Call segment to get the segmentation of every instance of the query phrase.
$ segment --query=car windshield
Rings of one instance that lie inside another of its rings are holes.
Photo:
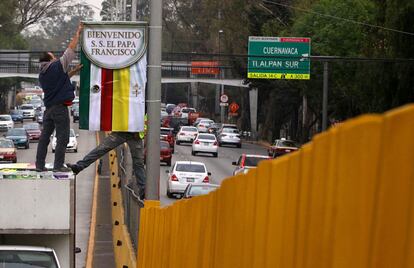
[[[195,109],[189,108],[184,108],[180,111],[183,113],[186,113],[195,112]]]
[[[213,125],[212,123],[210,127],[215,128],[220,128],[221,126],[221,124],[219,123],[213,123]]]
[[[277,145],[277,146],[286,147],[297,147],[297,145],[294,141],[284,140],[280,140]]]
[[[39,125],[37,124],[27,124],[23,126],[26,130],[39,129]]]
[[[2,250],[0,253],[0,267],[10,268],[14,267],[25,268],[39,267],[56,268],[58,267],[54,256],[52,252],[47,252],[23,250]]]
[[[268,159],[269,158],[260,157],[246,156],[244,165],[247,166],[252,167],[256,167],[260,161]]]
[[[186,172],[190,172],[203,173],[205,172],[205,167],[203,165],[195,164],[177,164],[176,169],[176,171]]]
[[[198,128],[192,127],[184,127],[183,126],[182,131],[195,132],[199,131],[196,129]]]
[[[168,129],[160,129],[160,134],[162,135],[166,135],[171,134],[172,131]]]
[[[13,148],[14,146],[12,141],[8,140],[0,140],[0,148]]]
[[[16,129],[11,129],[7,132],[7,136],[26,136],[26,131],[22,128],[14,128]]]
[[[239,133],[238,129],[230,128],[225,128],[221,131],[224,133],[232,133],[239,134]]]
[[[217,186],[206,186],[196,185],[192,185],[189,191],[189,195],[191,196],[195,196],[202,195],[206,194],[218,188]]]
[[[23,110],[33,109],[35,108],[31,105],[22,105],[21,108]]]
[[[8,116],[4,115],[6,116],[0,116],[0,121],[9,121],[12,119],[10,118],[12,117]]]
[[[170,148],[170,146],[168,142],[160,142],[160,148],[162,149],[166,149]]]
[[[210,135],[200,134],[198,137],[198,139],[209,140],[216,140],[215,136],[214,135]]]
[[[70,137],[75,137],[76,135],[74,130],[72,129],[70,129]]]
[[[22,112],[17,110],[14,110],[10,111],[10,114],[15,115],[20,115],[21,113]]]

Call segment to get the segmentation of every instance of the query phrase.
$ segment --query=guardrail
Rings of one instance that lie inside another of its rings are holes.
[[[179,201],[170,206],[161,208],[158,201],[146,201],[141,213],[137,265],[142,268],[163,267],[247,267],[414,267],[414,106],[410,105],[381,115],[366,115],[350,120],[319,135],[296,152],[274,160],[261,162],[256,170],[251,170],[248,174],[235,176],[225,180],[219,189],[207,195]]]
[[[112,217],[112,232],[114,252],[114,257],[117,267],[136,267],[136,258],[138,231],[140,216],[140,209],[144,206],[143,202],[139,200],[133,189],[128,186],[128,180],[129,176],[126,173],[126,160],[124,156],[125,147],[121,146],[110,153],[111,189]]]

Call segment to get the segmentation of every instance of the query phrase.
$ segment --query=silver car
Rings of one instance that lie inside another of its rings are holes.
[[[179,145],[181,144],[179,143],[189,142],[187,143],[192,143],[195,138],[198,134],[198,131],[196,127],[188,126],[182,126],[176,136],[176,144]]]
[[[199,132],[208,132],[208,127],[209,129],[210,125],[214,123],[214,121],[210,119],[205,119],[207,120],[202,120],[197,124],[197,128]]]
[[[211,173],[207,171],[205,164],[201,162],[189,161],[177,161],[174,165],[171,170],[167,170],[166,173],[168,173],[167,186],[167,195],[170,199],[176,194],[182,195],[186,188],[189,183],[209,183]]]
[[[222,128],[220,132],[218,132],[217,138],[219,146],[228,145],[234,145],[238,147],[239,148],[241,148],[241,143],[240,134],[238,129],[230,128]]]
[[[218,156],[218,144],[215,135],[213,134],[200,133],[193,142],[192,145],[192,155],[194,156],[198,153],[209,153],[213,154],[214,158]]]

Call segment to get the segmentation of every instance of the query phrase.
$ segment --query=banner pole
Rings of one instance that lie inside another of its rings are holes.
[[[149,51],[148,66],[148,88],[147,92],[148,130],[146,137],[147,144],[146,165],[146,173],[147,177],[146,188],[146,200],[159,200],[160,162],[160,116],[161,88],[161,65],[162,33],[162,0],[151,0],[150,5],[149,43],[148,53]]]

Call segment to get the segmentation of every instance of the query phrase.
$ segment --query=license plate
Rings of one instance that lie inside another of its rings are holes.
[[[291,150],[285,150],[285,152],[291,152]]]
[[[203,145],[208,146],[211,144],[207,142],[204,142]]]
[[[194,182],[194,178],[187,178],[187,182]]]

